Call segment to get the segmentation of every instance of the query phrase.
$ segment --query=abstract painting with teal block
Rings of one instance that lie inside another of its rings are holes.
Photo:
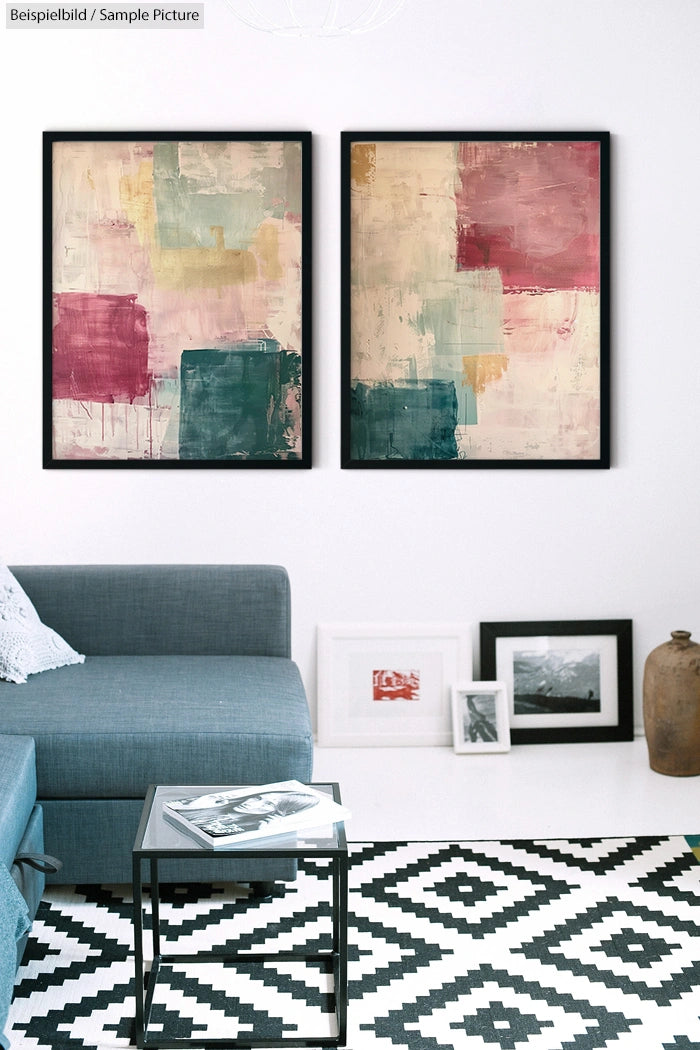
[[[502,136],[492,132],[464,138],[448,133],[343,132],[343,269],[345,301],[342,458],[344,466],[605,465],[606,447],[602,430],[607,330],[603,323],[608,281],[602,263],[607,234],[605,133]]]
[[[310,466],[309,426],[310,256],[310,133],[212,133],[186,139],[172,132],[157,136],[147,133],[82,135],[46,132],[46,176],[52,192],[52,272],[49,304],[54,316],[48,358],[51,375],[49,464],[79,460],[84,465],[214,465]]]

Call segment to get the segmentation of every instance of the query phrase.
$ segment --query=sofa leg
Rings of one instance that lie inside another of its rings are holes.
[[[273,881],[255,881],[250,883],[250,889],[251,897],[255,899],[264,899],[269,898],[273,895],[276,883]]]

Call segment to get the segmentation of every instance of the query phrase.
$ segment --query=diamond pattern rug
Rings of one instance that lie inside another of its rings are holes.
[[[352,1050],[595,1050],[700,1050],[700,838],[678,836],[580,840],[356,843],[350,846],[348,1047]],[[115,1050],[133,1045],[133,938],[130,887],[50,887],[40,909],[18,979],[8,1029],[13,1050]],[[159,980],[150,1032],[162,1025],[169,1038],[322,1037],[334,1034],[333,981],[316,965],[293,963],[235,968],[202,963],[173,965]],[[166,887],[161,911],[170,950],[190,954],[210,948],[293,951],[322,949],[330,932],[330,886],[323,861],[302,862],[298,878],[268,901],[251,900],[246,887],[221,883]]]

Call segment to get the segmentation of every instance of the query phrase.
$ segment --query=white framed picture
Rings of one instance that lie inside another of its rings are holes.
[[[452,721],[454,750],[458,753],[503,752],[510,750],[510,735],[507,684],[497,681],[464,681],[452,686]]]
[[[376,624],[368,623],[334,623],[318,625],[318,743],[323,746],[378,746],[449,745],[453,742],[451,722],[451,687],[454,682],[470,679],[472,671],[472,627],[463,623]]]

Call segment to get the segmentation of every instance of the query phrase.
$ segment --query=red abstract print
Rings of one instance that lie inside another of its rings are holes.
[[[416,670],[377,669],[373,671],[373,701],[392,701],[397,700],[418,701],[420,697],[420,672]]]

